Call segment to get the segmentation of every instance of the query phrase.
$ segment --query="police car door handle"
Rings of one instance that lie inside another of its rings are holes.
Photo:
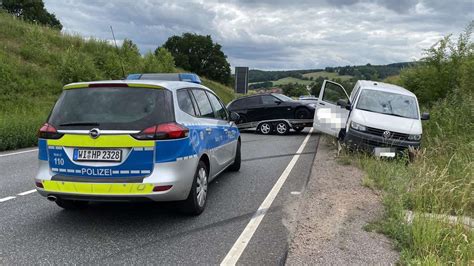
[[[211,133],[212,129],[213,128],[206,128],[206,130],[205,128],[206,132]]]

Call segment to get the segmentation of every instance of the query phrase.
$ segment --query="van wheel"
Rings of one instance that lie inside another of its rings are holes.
[[[63,199],[57,198],[55,202],[58,206],[64,209],[69,210],[73,210],[84,209],[88,206],[88,202],[86,201],[65,200]]]
[[[195,173],[192,186],[187,199],[182,203],[182,211],[187,214],[192,215],[197,215],[201,214],[204,210],[206,205],[208,188],[208,174],[209,172],[206,165],[203,161],[199,161],[198,166]]]
[[[235,159],[233,164],[230,166],[228,168],[229,171],[238,171],[240,170],[241,162],[241,141],[239,140],[237,144],[236,151]]]
[[[289,125],[285,122],[278,122],[276,125],[276,130],[277,134],[282,135],[284,135],[288,133],[289,131]]]
[[[264,135],[267,135],[271,133],[272,131],[272,126],[271,124],[267,122],[262,122],[264,123],[261,123],[257,129],[258,132]]]

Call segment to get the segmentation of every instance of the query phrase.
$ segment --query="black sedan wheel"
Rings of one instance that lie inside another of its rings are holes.
[[[310,119],[311,117],[310,118],[311,114],[310,111],[305,108],[299,108],[301,109],[297,109],[295,114],[295,118],[298,119]]]

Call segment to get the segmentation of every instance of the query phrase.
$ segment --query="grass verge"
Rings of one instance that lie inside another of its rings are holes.
[[[366,154],[343,152],[338,160],[345,163],[349,160],[361,167],[367,173],[361,183],[368,187],[382,191],[385,213],[383,219],[372,224],[366,228],[383,233],[394,239],[397,247],[401,251],[401,264],[421,264],[425,265],[442,264],[450,264],[473,265],[474,261],[473,251],[474,229],[460,223],[453,223],[445,219],[435,219],[422,214],[435,214],[474,217],[474,199],[473,195],[474,173],[474,164],[473,160],[474,144],[472,137],[474,130],[474,100],[472,91],[456,91],[444,99],[439,101],[430,108],[432,119],[424,125],[423,147],[418,154],[415,162],[409,164],[407,156],[391,160],[378,159]],[[405,216],[407,210],[413,211],[416,215],[412,222],[408,223]]]

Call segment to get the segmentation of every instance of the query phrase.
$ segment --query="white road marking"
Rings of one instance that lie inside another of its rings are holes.
[[[18,194],[18,195],[23,196],[33,193],[37,191],[38,190],[34,189],[32,190],[26,191]]]
[[[3,202],[13,199],[17,198],[13,196],[9,196],[9,197],[2,198],[0,199],[0,203]]]
[[[299,195],[302,193],[299,191],[293,191],[289,193],[292,195]]]
[[[284,183],[298,160],[308,141],[313,131],[313,127],[311,129],[305,138],[290,162],[277,181],[267,196],[253,216],[245,228],[224,259],[221,263],[221,265],[235,265],[248,244],[253,236],[259,225],[263,219]]]
[[[27,153],[39,150],[36,148],[37,149],[28,150],[17,152],[10,153],[4,154],[0,154],[0,157],[4,157],[14,155],[20,154]]]

